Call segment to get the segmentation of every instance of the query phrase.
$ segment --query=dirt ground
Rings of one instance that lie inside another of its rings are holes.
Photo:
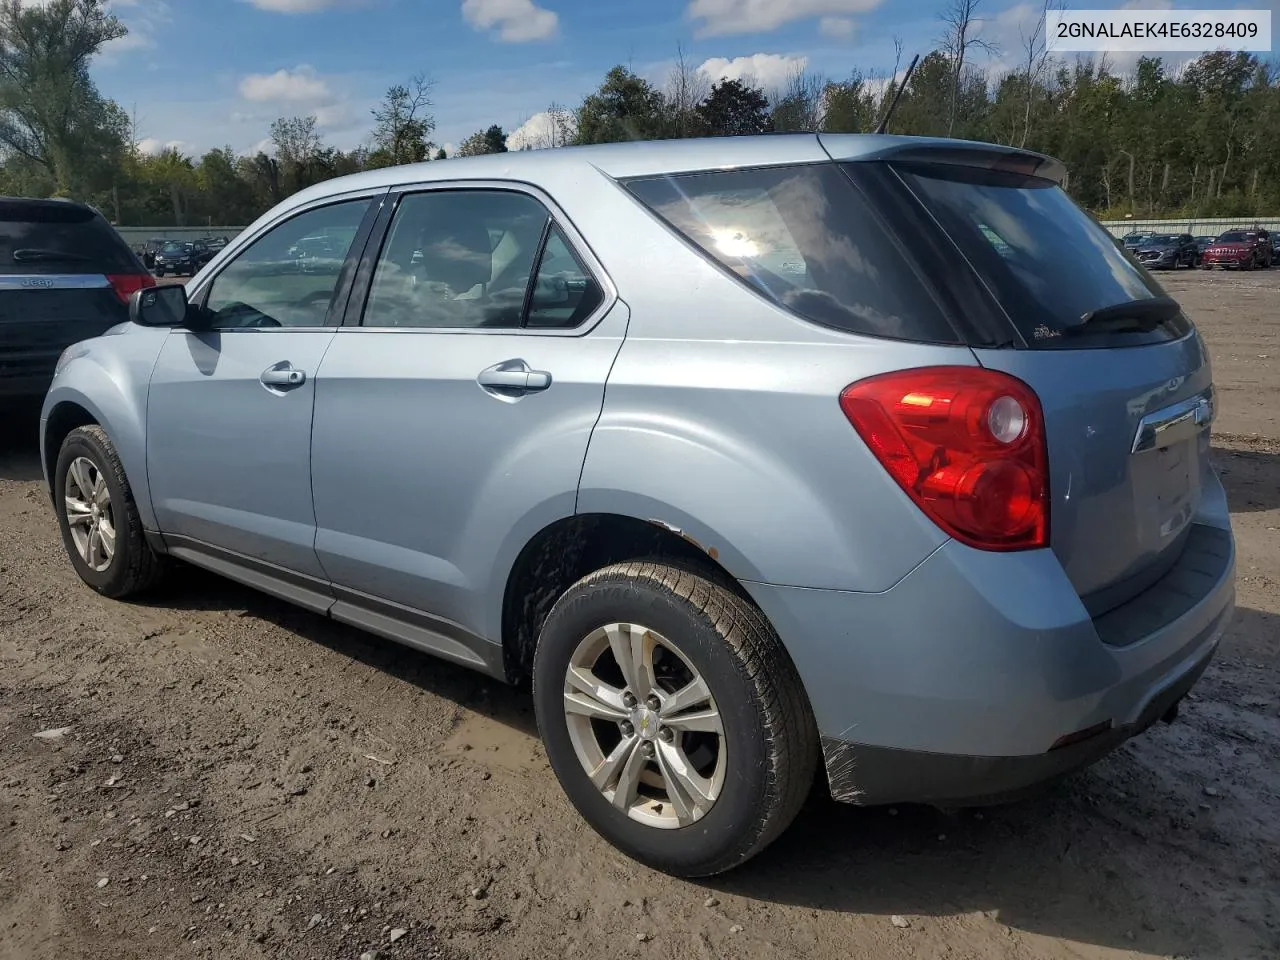
[[[25,416],[5,415],[8,437],[0,445],[0,959],[11,960],[201,957],[341,960],[376,951],[379,957],[604,958],[1005,958],[1009,960],[1192,957],[1238,960],[1280,955],[1280,270],[1236,276],[1185,272],[1167,283],[1197,319],[1211,348],[1222,401],[1215,453],[1229,491],[1239,544],[1238,615],[1216,661],[1172,726],[1160,725],[1044,797],[999,809],[943,813],[927,809],[854,809],[815,799],[782,840],[744,868],[712,883],[688,883],[652,873],[614,852],[576,818],[544,761],[526,695],[193,570],[146,604],[102,600],[79,583],[62,551]],[[32,735],[66,727],[54,740]]]

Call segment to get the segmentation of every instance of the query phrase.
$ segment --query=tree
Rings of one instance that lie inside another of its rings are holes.
[[[435,121],[428,111],[432,104],[429,93],[433,84],[422,73],[412,77],[408,86],[399,85],[389,88],[381,104],[372,111],[375,121],[372,150],[369,159],[370,166],[381,167],[425,161],[429,156],[429,140],[436,127]]]
[[[506,136],[500,126],[493,125],[485,130],[478,131],[465,139],[456,151],[456,156],[476,156],[488,154],[507,152]]]
[[[484,131],[483,136],[487,149],[487,153],[503,153],[508,152],[507,136],[499,125],[492,125]]]
[[[708,135],[717,136],[732,136],[764,133],[773,129],[773,122],[769,112],[769,101],[764,92],[737,79],[724,79],[714,85],[705,99],[697,107],[696,116],[700,129]]]
[[[983,0],[948,0],[938,17],[944,27],[944,34],[938,41],[942,51],[949,61],[951,69],[948,109],[947,136],[953,136],[967,58],[971,50],[977,49],[992,53],[998,52],[998,47],[978,35],[982,21],[977,15]]]
[[[877,101],[869,90],[860,72],[855,71],[846,81],[828,83],[822,95],[824,109],[821,127],[823,132],[836,133],[850,133],[867,132],[873,128],[877,120]]]
[[[666,104],[669,112],[668,122],[672,135],[676,137],[696,136],[703,132],[704,125],[700,113],[700,107],[712,91],[709,77],[688,59],[683,44],[678,44],[676,61],[668,77],[665,95]]]
[[[577,114],[577,130],[574,143],[585,144],[659,139],[667,135],[665,98],[646,81],[621,65],[610,70],[598,91],[585,99]]]
[[[442,147],[437,150],[434,157],[435,160],[442,160],[447,159],[447,155],[446,150]]]
[[[121,163],[127,120],[120,108],[100,95],[88,72],[89,63],[105,44],[128,34],[122,23],[106,10],[101,0],[52,0],[35,6],[18,0],[0,0],[0,153],[30,166],[51,192],[64,195],[91,190],[110,182]]]
[[[779,131],[797,132],[814,131],[819,129],[822,113],[822,98],[825,82],[820,76],[809,73],[802,68],[797,68],[790,75],[785,87],[775,95],[772,111],[772,120],[774,128]]]

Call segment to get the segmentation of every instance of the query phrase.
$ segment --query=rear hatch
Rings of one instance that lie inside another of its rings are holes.
[[[58,355],[69,344],[96,336],[127,318],[127,295],[134,290],[153,281],[114,229],[89,207],[56,201],[0,199],[0,380],[40,380],[51,377]]]
[[[971,267],[1009,322],[1008,343],[974,346],[980,364],[1016,376],[1036,390],[1044,409],[1050,465],[1051,545],[1071,581],[1095,617],[1123,603],[1154,582],[1177,561],[1201,496],[1201,471],[1207,467],[1209,423],[1213,409],[1210,365],[1203,343],[1188,319],[1148,273],[1117,249],[1111,237],[1053,182],[1006,161],[992,165],[918,162],[891,163],[897,175],[954,245],[955,262]]]

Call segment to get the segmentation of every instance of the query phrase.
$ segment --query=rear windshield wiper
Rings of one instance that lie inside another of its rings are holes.
[[[35,248],[21,248],[13,251],[12,256],[14,262],[64,261],[85,262],[92,258],[73,252]]]
[[[1078,324],[1063,328],[1065,334],[1094,331],[1100,326],[1120,325],[1124,329],[1142,332],[1149,332],[1175,318],[1182,311],[1178,302],[1168,297],[1156,297],[1124,302],[1090,311],[1082,315]]]

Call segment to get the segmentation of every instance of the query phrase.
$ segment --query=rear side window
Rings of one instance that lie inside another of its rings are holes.
[[[954,343],[960,339],[914,269],[853,184],[834,163],[727,171],[631,180],[625,185],[635,196],[688,241],[766,298],[806,320],[852,333],[903,340]]]
[[[1080,334],[1092,330],[1083,321],[1095,310],[1166,296],[1156,281],[1115,247],[1114,240],[1052,181],[1018,174],[957,165],[897,165],[905,182],[939,222],[1000,303],[1030,347],[1084,346]],[[1141,335],[1143,341],[1172,339],[1189,332],[1191,324],[1180,314]],[[1143,244],[1176,239],[1142,235]],[[1127,342],[1134,341],[1131,330],[1123,334]]]
[[[128,274],[138,272],[139,268],[125,243],[108,223],[90,210],[71,204],[48,203],[28,204],[0,203],[0,275],[83,274]]]

